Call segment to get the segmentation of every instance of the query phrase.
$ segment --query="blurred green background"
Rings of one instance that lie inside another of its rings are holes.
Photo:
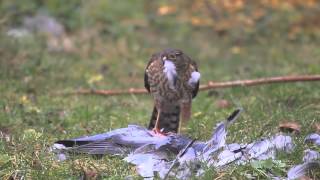
[[[247,0],[191,0],[177,1],[161,0],[157,1],[139,0],[122,1],[102,0],[87,1],[83,0],[1,0],[0,5],[0,151],[0,178],[5,179],[23,177],[29,179],[77,179],[81,177],[89,177],[107,179],[116,179],[131,176],[137,178],[133,167],[121,161],[121,158],[107,156],[101,159],[83,156],[59,163],[48,149],[55,140],[103,132],[133,124],[147,125],[152,111],[152,98],[147,95],[138,96],[132,95],[112,97],[82,96],[68,96],[61,93],[81,88],[92,89],[119,89],[133,87],[142,88],[144,69],[151,55],[156,52],[169,47],[181,49],[197,62],[201,73],[201,82],[252,79],[273,76],[308,74],[320,74],[320,2],[313,0]],[[243,107],[245,111],[240,119],[231,127],[228,142],[247,142],[276,133],[280,122],[293,121],[301,124],[301,134],[294,136],[297,147],[293,155],[278,155],[282,165],[274,163],[272,169],[280,175],[285,175],[286,170],[294,164],[301,162],[304,146],[302,142],[305,135],[314,131],[313,124],[319,123],[320,107],[320,82],[307,83],[278,84],[255,87],[241,87],[200,92],[193,104],[193,116],[183,132],[189,136],[204,139],[209,137],[215,124],[237,107]],[[232,178],[246,179],[250,175],[257,178],[266,178],[265,173],[267,169],[258,169],[249,165],[228,168],[223,176],[227,179]],[[204,179],[211,179],[221,173],[209,168]]]

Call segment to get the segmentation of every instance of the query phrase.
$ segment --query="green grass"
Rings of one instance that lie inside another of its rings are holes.
[[[39,35],[16,40],[5,35],[6,28],[0,28],[0,129],[2,137],[0,143],[0,177],[6,179],[16,174],[32,179],[77,179],[87,172],[87,176],[96,175],[105,179],[117,179],[132,176],[137,179],[133,166],[126,164],[118,157],[105,156],[101,159],[85,156],[78,156],[63,162],[57,162],[53,154],[49,153],[49,147],[57,140],[99,133],[133,124],[147,125],[152,109],[152,98],[148,95],[137,96],[133,95],[110,97],[64,95],[57,93],[81,88],[116,89],[135,87],[143,87],[143,76],[144,68],[151,54],[166,47],[180,48],[196,60],[202,75],[201,82],[252,79],[273,76],[305,74],[320,74],[320,58],[319,39],[302,36],[295,40],[290,40],[280,35],[285,33],[270,30],[268,34],[257,34],[253,37],[248,35],[239,43],[231,36],[218,37],[210,28],[197,28],[187,24],[174,24],[174,19],[169,20],[163,17],[145,27],[133,27],[122,23],[100,28],[91,28],[98,33],[87,39],[82,39],[81,35],[75,27],[80,26],[73,16],[77,16],[78,10],[64,20],[71,29],[70,35],[80,38],[75,40],[77,51],[70,53],[61,52],[57,53],[49,52],[45,46],[45,39]],[[300,134],[293,136],[297,146],[293,154],[279,154],[280,164],[270,165],[283,176],[288,168],[302,161],[303,149],[308,147],[302,143],[304,136],[314,131],[312,124],[320,121],[320,82],[306,82],[304,83],[276,84],[251,87],[240,87],[200,92],[193,104],[193,115],[184,132],[188,136],[204,139],[209,138],[216,123],[224,119],[234,108],[241,107],[245,110],[239,120],[230,127],[227,142],[250,142],[261,137],[265,137],[278,133],[278,123],[285,120],[297,121],[303,128]],[[119,3],[111,15],[105,16],[98,11],[91,15],[97,18],[80,27],[87,30],[101,18],[103,22],[110,20],[114,22],[121,20],[123,11],[129,9],[124,16],[130,16],[134,14],[133,18],[141,18],[144,14],[132,12],[136,9],[141,10],[143,7],[126,5]],[[242,166],[232,166],[225,170],[224,178],[246,179],[250,173],[263,179],[267,177],[253,166],[249,164]],[[232,104],[226,108],[219,108],[215,102],[224,98]],[[211,179],[221,173],[209,168],[205,179]],[[262,168],[262,173],[267,170]],[[54,8],[50,10],[56,12]]]

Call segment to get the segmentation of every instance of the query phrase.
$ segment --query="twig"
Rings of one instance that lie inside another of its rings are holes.
[[[284,76],[276,77],[264,78],[252,80],[243,80],[224,82],[220,82],[216,83],[211,81],[209,81],[207,85],[204,85],[200,87],[200,90],[206,90],[210,89],[223,88],[239,86],[253,86],[265,84],[278,83],[300,82],[307,81],[320,81],[320,75],[301,75],[297,76]]]
[[[146,94],[148,93],[145,89],[139,88],[138,89],[134,88],[129,88],[131,89],[123,90],[103,90],[85,89],[81,89],[74,92],[70,92],[64,93],[62,94],[70,95],[77,94],[86,95],[90,95],[94,94],[94,95],[111,96],[123,95],[132,94]]]
[[[206,84],[200,86],[200,91],[203,91],[212,89],[225,88],[241,86],[254,86],[266,84],[277,83],[301,82],[310,81],[320,81],[320,75],[300,75],[296,76],[285,76],[275,77],[265,78],[250,80],[240,80],[234,81],[220,82],[216,82],[210,81]],[[90,95],[95,94],[93,95],[112,96],[120,95],[133,94],[137,95],[140,94],[146,94],[148,93],[145,89],[141,88],[129,88],[131,89],[123,90],[89,90],[83,89],[73,92],[62,93],[62,94],[71,95],[75,94],[78,95],[78,94],[85,95]]]

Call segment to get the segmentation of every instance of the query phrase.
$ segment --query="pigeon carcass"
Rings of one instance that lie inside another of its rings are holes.
[[[117,155],[123,157],[125,161],[135,165],[139,174],[146,179],[152,178],[156,176],[162,179],[169,177],[174,177],[180,179],[189,179],[195,176],[201,176],[204,171],[203,165],[209,166],[218,169],[223,168],[231,164],[245,164],[253,160],[276,159],[276,151],[282,151],[288,153],[292,152],[295,147],[290,136],[280,134],[265,138],[246,144],[233,143],[229,144],[226,143],[227,127],[237,119],[242,109],[237,109],[225,120],[217,124],[210,139],[206,141],[202,141],[193,139],[180,134],[172,133],[167,136],[160,136],[143,127],[135,125],[130,125],[126,128],[117,129],[112,131],[96,135],[58,141],[52,147],[53,152],[57,153],[59,161],[67,158],[71,155],[78,154],[102,155],[106,154]],[[288,173],[288,180],[291,177],[298,177],[312,167],[316,167],[317,164],[312,161],[292,169]],[[310,158],[314,159],[315,155],[309,153]]]

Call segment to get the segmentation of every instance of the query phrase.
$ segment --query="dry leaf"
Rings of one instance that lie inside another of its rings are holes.
[[[87,81],[90,85],[91,84],[102,81],[103,79],[103,75],[99,74],[95,74],[97,75],[93,75],[90,77],[89,78]]]
[[[239,54],[241,52],[241,48],[237,46],[235,46],[231,48],[231,52],[234,54]]]
[[[220,99],[222,100],[217,100],[216,102],[216,106],[219,108],[226,108],[230,107],[230,105],[229,101],[228,101],[224,99]]]
[[[176,11],[176,8],[172,6],[168,6],[164,5],[164,6],[159,7],[157,13],[160,15],[166,15],[172,13]]]
[[[320,123],[314,123],[314,127],[316,131],[316,132],[320,133]]]
[[[296,133],[300,133],[301,129],[301,125],[296,122],[290,121],[284,121],[286,122],[281,122],[279,125],[279,127],[280,131],[285,132]]]
[[[300,180],[313,180],[313,179],[307,176],[303,176],[298,179]]]
[[[97,171],[95,170],[89,169],[85,169],[87,170],[83,170],[84,175],[83,173],[83,179],[90,180],[94,180],[98,179],[98,175],[99,175]]]

